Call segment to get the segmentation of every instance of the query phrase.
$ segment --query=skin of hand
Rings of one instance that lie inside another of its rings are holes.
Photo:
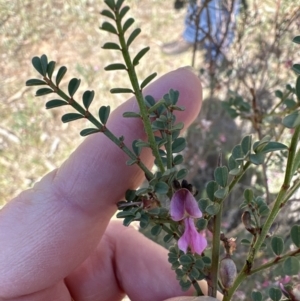
[[[158,301],[179,296],[192,296],[193,290],[183,293],[167,260],[167,250],[150,241],[131,227],[125,227],[119,222],[109,222],[117,209],[116,204],[121,199],[128,188],[134,189],[140,185],[144,178],[143,172],[136,166],[126,166],[127,155],[102,134],[94,134],[86,139],[57,170],[52,171],[30,189],[25,191],[8,203],[0,212],[0,301],[72,301],[112,301],[121,300],[126,293],[132,301]],[[187,128],[196,117],[201,109],[202,89],[198,79],[188,68],[181,68],[165,75],[145,89],[144,93],[159,99],[172,88],[180,92],[179,105],[186,106],[186,111],[177,113],[177,121],[183,121]],[[117,136],[124,135],[126,144],[130,145],[133,140],[139,138],[146,139],[140,118],[123,118],[122,113],[126,111],[138,111],[135,99],[131,98],[116,109],[111,115],[107,127]],[[141,158],[150,169],[153,164],[153,158],[149,150],[143,150]],[[201,282],[202,289],[206,290],[206,282]]]

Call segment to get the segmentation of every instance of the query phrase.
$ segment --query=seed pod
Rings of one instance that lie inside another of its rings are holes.
[[[219,273],[221,281],[225,289],[226,289],[230,288],[233,284],[237,274],[237,271],[236,266],[233,260],[228,256],[226,256],[221,260],[220,265]]]

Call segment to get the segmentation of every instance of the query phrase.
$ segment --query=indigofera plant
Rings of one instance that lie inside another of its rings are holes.
[[[65,106],[73,107],[76,111],[62,115],[62,122],[66,123],[79,119],[87,119],[95,126],[81,130],[80,135],[85,136],[101,132],[128,155],[127,165],[137,165],[145,174],[146,184],[135,190],[124,191],[125,198],[118,203],[118,211],[117,217],[122,219],[125,227],[134,221],[139,222],[141,228],[151,227],[151,234],[156,236],[164,232],[164,242],[175,242],[169,249],[168,259],[183,291],[193,286],[197,295],[202,295],[198,281],[206,279],[209,287],[208,294],[215,297],[218,289],[224,294],[224,301],[230,300],[241,283],[249,276],[282,263],[285,275],[295,275],[299,273],[300,239],[300,225],[295,225],[291,228],[290,236],[294,246],[293,250],[285,251],[283,238],[271,234],[271,229],[279,212],[300,186],[300,178],[296,173],[299,168],[300,152],[298,145],[300,130],[299,106],[289,107],[282,121],[283,126],[293,129],[293,135],[288,146],[268,136],[254,142],[251,135],[246,135],[239,144],[233,147],[227,166],[222,165],[221,154],[214,173],[214,179],[207,183],[205,195],[198,196],[192,185],[185,180],[188,171],[181,167],[184,160],[182,153],[186,145],[185,137],[179,137],[184,124],[177,121],[173,111],[184,111],[183,107],[176,105],[180,96],[178,91],[170,90],[157,102],[151,95],[143,95],[143,89],[156,77],[155,72],[139,82],[136,71],[139,61],[149,52],[149,47],[145,47],[133,56],[128,49],[142,31],[138,28],[129,31],[134,22],[134,18],[125,18],[130,8],[124,4],[124,0],[104,0],[107,8],[100,13],[108,19],[99,28],[116,36],[119,42],[108,42],[103,45],[103,49],[119,52],[124,62],[110,64],[105,67],[106,71],[125,71],[130,79],[131,87],[117,87],[111,89],[111,93],[127,93],[135,95],[139,108],[139,112],[124,112],[123,118],[141,118],[148,139],[137,139],[130,145],[126,145],[126,137],[118,137],[106,126],[110,113],[110,106],[100,106],[98,116],[94,116],[89,110],[95,96],[94,91],[88,90],[83,93],[82,104],[74,98],[80,84],[80,79],[74,78],[68,82],[68,92],[61,91],[60,84],[68,69],[64,66],[60,67],[53,77],[56,66],[55,61],[49,61],[46,55],[32,58],[32,64],[43,79],[31,79],[26,82],[26,86],[46,86],[36,90],[36,97],[54,93],[57,97],[45,103],[47,109]],[[244,211],[241,217],[246,230],[251,234],[251,240],[244,238],[239,242],[248,246],[248,254],[244,261],[244,266],[237,271],[233,256],[237,246],[235,239],[221,232],[222,211],[226,206],[226,200],[250,166],[262,165],[272,152],[286,153],[286,167],[281,188],[272,205],[268,204],[263,196],[255,196],[252,189],[247,188],[244,192],[244,200],[241,207]],[[272,300],[280,300],[282,292],[288,300],[300,300],[294,297],[294,287],[270,288],[269,295]],[[155,168],[150,171],[141,160],[140,155],[143,148],[150,148],[155,159]],[[268,244],[273,251],[275,257],[261,265],[256,265],[256,260],[259,253]],[[226,105],[230,113],[242,114],[249,106],[232,98]],[[288,86],[290,100],[293,96],[300,104],[300,76],[298,76],[295,87]],[[256,301],[262,300],[262,293],[253,291],[252,299]],[[226,254],[220,259],[221,242]],[[300,36],[293,40],[300,44]],[[299,72],[297,63],[293,69]]]

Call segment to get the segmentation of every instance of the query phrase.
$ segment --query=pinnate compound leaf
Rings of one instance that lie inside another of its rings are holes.
[[[51,109],[56,107],[65,106],[63,105],[68,105],[68,102],[65,101],[60,99],[55,99],[48,101],[46,104],[46,109]]]
[[[123,117],[128,118],[141,118],[141,115],[135,112],[124,112],[123,115]]]
[[[300,247],[300,225],[294,225],[291,229],[290,233],[292,241],[299,249]]]
[[[103,123],[101,124],[106,124],[110,113],[110,106],[101,106],[99,110],[99,115],[100,121]]]
[[[48,88],[42,88],[38,90],[37,89],[35,96],[41,96],[49,94],[54,92],[52,89]]]
[[[104,49],[119,50],[121,50],[120,46],[116,43],[110,42],[105,43],[102,47]]]
[[[280,289],[279,288],[275,288],[273,287],[269,289],[269,297],[274,301],[279,301],[281,299],[282,295],[282,293]]]
[[[294,37],[292,41],[295,43],[300,44],[300,36],[295,36],[297,37]]]
[[[290,128],[294,128],[300,125],[300,112],[298,111],[296,111],[290,114],[285,117],[284,118],[282,122],[285,127]]]
[[[120,19],[122,19],[130,9],[129,6],[124,6],[121,10],[119,14]]]
[[[84,137],[89,135],[91,134],[98,133],[99,131],[99,129],[93,128],[89,128],[82,130],[80,133],[80,135]]]
[[[278,236],[273,236],[271,242],[271,246],[272,250],[276,256],[278,256],[282,254],[284,247],[284,242],[282,238]]]
[[[172,153],[178,153],[182,151],[186,146],[186,142],[185,138],[181,137],[180,137],[176,139],[175,139],[173,143],[172,144]]]
[[[67,68],[64,66],[62,66],[58,71],[57,75],[56,76],[56,84],[58,87],[60,83],[67,71]]]
[[[122,93],[133,93],[134,95],[134,91],[128,88],[114,88],[109,91],[113,94]]]
[[[283,265],[283,269],[286,275],[290,276],[297,275],[299,272],[300,267],[299,263],[299,259],[294,257],[288,257],[285,261]]]
[[[84,118],[84,116],[78,113],[68,113],[64,115],[63,115],[61,119],[63,123],[65,123],[73,121],[79,119]]]
[[[43,85],[47,85],[47,83],[42,80],[38,79],[30,79],[26,81],[26,86],[34,86]]]
[[[135,57],[132,62],[134,66],[138,65],[140,60],[150,49],[150,47],[146,47],[144,48],[140,51],[139,52]]]
[[[114,15],[111,11],[105,9],[103,10],[102,10],[100,14],[109,18],[113,20],[115,20],[115,16]]]
[[[294,64],[292,67],[293,70],[298,74],[300,74],[300,64]]]
[[[104,1],[108,7],[112,10],[114,10],[115,6],[115,1],[113,0],[106,0]]]
[[[44,76],[43,71],[42,65],[41,63],[41,59],[38,57],[36,56],[32,58],[32,64],[35,69],[43,76]]]
[[[100,28],[101,29],[103,30],[117,35],[118,33],[116,28],[110,23],[105,21]]]
[[[46,76],[48,64],[48,59],[46,55],[44,53],[41,57],[41,65],[43,73],[43,76]]]
[[[154,73],[150,75],[145,79],[143,81],[140,86],[141,90],[142,89],[150,83],[157,75],[156,71],[155,73]]]
[[[81,80],[76,78],[72,78],[69,83],[68,86],[68,90],[70,97],[73,97],[80,85]]]
[[[140,34],[141,30],[142,29],[138,28],[134,30],[130,35],[127,41],[127,47],[129,47],[136,37]]]
[[[123,32],[125,33],[127,30],[135,21],[133,18],[130,18],[126,20],[123,26]]]
[[[228,175],[228,170],[226,166],[222,166],[224,167],[217,167],[214,172],[215,181],[222,187],[225,187],[227,185]]]
[[[262,296],[261,292],[255,291],[254,290],[251,294],[251,297],[253,301],[262,301]]]
[[[94,98],[94,96],[95,94],[93,90],[89,91],[88,89],[87,91],[85,91],[82,97],[83,102],[84,106],[86,109],[87,111],[92,102]]]
[[[49,78],[51,79],[55,68],[56,62],[54,61],[50,61],[48,64],[47,69],[47,73]]]
[[[119,70],[127,70],[126,66],[124,64],[120,63],[113,63],[115,64],[111,64],[105,67],[104,70],[108,71]]]

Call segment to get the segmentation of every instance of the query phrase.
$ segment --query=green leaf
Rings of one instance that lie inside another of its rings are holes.
[[[32,58],[32,64],[37,71],[43,76],[44,76],[43,71],[42,65],[41,63],[41,59],[38,57],[36,56]]]
[[[206,191],[208,198],[212,201],[214,201],[215,197],[214,195],[217,190],[218,190],[218,186],[217,182],[213,181],[211,181],[207,183],[206,187]]]
[[[39,79],[30,79],[26,81],[26,86],[35,86],[42,85],[46,85],[48,84],[44,81]]]
[[[142,89],[150,83],[157,75],[156,71],[155,73],[153,73],[150,75],[145,79],[143,81],[140,86],[140,89]]]
[[[294,225],[291,229],[290,233],[292,241],[296,246],[296,247],[300,248],[300,225]]]
[[[257,153],[259,154],[250,154],[249,158],[250,162],[256,165],[258,165],[263,164],[265,157],[266,156],[262,153]]]
[[[132,223],[131,222],[135,220],[135,216],[129,216],[125,218],[124,217],[123,224],[124,226],[128,226]]]
[[[300,116],[299,111],[296,111],[290,114],[285,117],[284,118],[282,122],[283,125],[288,128],[294,128],[300,125]]]
[[[245,156],[251,151],[252,137],[251,135],[247,135],[249,136],[245,136],[242,140],[241,145],[242,152],[243,152]]]
[[[272,141],[268,143],[264,146],[264,148],[259,152],[265,154],[265,153],[281,150],[285,150],[289,148],[285,145],[281,143],[274,141]]]
[[[235,160],[231,154],[228,160],[228,164],[229,170],[232,170],[237,168],[238,166],[238,164]]]
[[[292,41],[295,43],[300,44],[300,36],[295,36],[297,37],[294,37]]]
[[[127,47],[129,47],[136,37],[140,34],[141,30],[142,29],[138,28],[134,30],[130,35],[127,41]]]
[[[220,208],[220,204],[215,202],[216,203],[210,204],[212,205],[207,206],[206,211],[208,214],[213,216],[217,214],[219,212]]]
[[[62,66],[58,71],[57,75],[56,76],[56,86],[59,86],[60,83],[67,71],[67,68],[64,66]]]
[[[183,156],[179,154],[180,155],[176,155],[173,160],[173,164],[175,165],[179,165],[179,164],[183,163],[184,158],[183,157]]]
[[[230,170],[229,174],[235,176],[237,176],[241,174],[242,170],[242,168],[235,168],[231,170]]]
[[[292,66],[292,70],[293,70],[298,74],[300,74],[300,64],[295,64]]]
[[[98,133],[100,130],[96,128],[89,128],[82,130],[80,133],[80,135],[84,137],[89,135],[91,134]]]
[[[150,49],[150,47],[146,47],[144,48],[138,52],[138,53],[135,57],[132,62],[134,66],[138,65],[140,60]]]
[[[36,92],[35,96],[41,96],[49,94],[54,92],[52,89],[48,88],[40,88],[42,89],[38,89]]]
[[[118,11],[121,7],[124,1],[125,0],[118,0],[116,3],[116,8]]]
[[[300,101],[300,76],[298,76],[296,81],[295,92],[295,93],[297,97],[298,101]]]
[[[135,216],[133,212],[129,211],[120,211],[122,212],[118,212],[116,216],[118,218],[124,218],[129,216],[133,217]]]
[[[110,23],[106,21],[105,21],[100,28],[101,29],[108,32],[118,35],[118,33],[115,27]]]
[[[243,239],[239,242],[243,245],[251,245],[251,242],[247,239]]]
[[[219,199],[223,199],[227,196],[229,188],[227,187],[219,189],[214,193],[215,198]]]
[[[126,161],[126,165],[129,166],[131,166],[137,163],[137,160],[135,159],[130,159]]]
[[[130,18],[126,20],[123,26],[123,32],[125,33],[127,30],[135,21],[133,18]]]
[[[232,155],[233,159],[237,160],[238,159],[244,158],[244,155],[241,145],[237,145],[233,148],[232,153]]]
[[[227,185],[228,175],[228,170],[226,166],[222,166],[224,167],[217,167],[214,172],[214,176],[215,180],[221,187],[225,187]]]
[[[191,281],[187,280],[187,281],[180,280],[179,285],[180,283],[181,289],[182,291],[186,291],[190,288],[192,284]]]
[[[140,227],[143,229],[147,228],[148,224],[149,226],[150,220],[149,215],[147,214],[142,214],[141,216],[140,223]]]
[[[273,288],[273,287],[269,289],[269,297],[274,301],[279,301],[281,299],[282,295],[282,293],[280,289],[276,288]]]
[[[165,243],[169,243],[174,237],[173,234],[168,234],[164,236],[163,240]]]
[[[283,92],[279,90],[276,90],[275,92],[275,96],[281,99],[282,99],[283,95]]]
[[[128,118],[132,118],[130,117],[135,118],[141,118],[141,115],[137,113],[133,112],[124,112],[123,115],[123,117]]]
[[[64,115],[63,115],[61,119],[63,123],[65,123],[79,119],[84,118],[84,116],[80,114],[76,113],[68,113]]]
[[[50,61],[48,64],[47,69],[47,73],[49,78],[51,79],[55,68],[56,62],[54,61]]]
[[[81,80],[76,78],[72,78],[69,83],[68,86],[68,90],[70,97],[73,97],[80,85]]]
[[[140,140],[136,140],[136,143],[135,143],[137,147],[141,147],[139,148],[146,147],[150,147],[150,144],[147,142]]]
[[[299,260],[297,258],[293,257],[288,257],[285,261],[283,265],[283,269],[285,274],[289,276],[297,275],[299,272],[300,267],[299,264]]]
[[[254,291],[251,293],[251,297],[253,301],[262,301],[262,294],[258,291]]]
[[[109,18],[115,21],[115,18],[114,14],[110,11],[105,9],[101,11],[100,14]]]
[[[185,178],[188,172],[188,170],[183,168],[184,169],[179,170],[176,175],[176,179],[179,180]]]
[[[117,50],[121,50],[120,46],[116,43],[110,42],[105,43],[102,47],[102,49],[106,49]]]
[[[99,110],[99,115],[100,121],[103,123],[101,124],[106,124],[110,113],[110,106],[101,106]]]
[[[164,182],[157,182],[154,187],[155,192],[159,194],[167,194],[167,193],[169,190],[169,185]]]
[[[188,255],[184,254],[185,255],[180,256],[179,261],[182,265],[189,265],[193,263],[194,261],[192,257]]]
[[[172,144],[172,153],[178,153],[182,151],[186,146],[186,142],[185,138],[181,137],[180,137],[176,139],[175,139],[173,143]]]
[[[200,276],[200,272],[194,267],[192,267],[191,272],[190,270],[189,276],[195,279],[196,279]]]
[[[114,10],[115,6],[115,1],[113,0],[106,0],[104,1],[108,7],[112,10]]]
[[[132,147],[133,151],[137,157],[139,157],[141,152],[142,148],[136,145],[137,140],[134,140],[132,143]]]
[[[253,201],[254,193],[253,195],[253,190],[251,189],[245,189],[244,194],[244,199],[246,200],[247,204],[249,204]]]
[[[260,206],[259,207],[258,213],[262,216],[266,216],[268,215],[270,210],[268,206],[265,204],[263,204]]]
[[[159,225],[155,225],[153,228],[152,226],[151,233],[153,236],[158,236],[160,233],[162,229],[162,225],[161,224],[157,224]]]
[[[271,246],[272,250],[274,253],[274,254],[278,256],[282,254],[284,247],[284,242],[282,238],[278,236],[273,236],[271,242]]]
[[[205,212],[207,207],[209,206],[207,205],[211,204],[211,201],[208,199],[201,199],[198,201],[198,205],[201,211],[201,212]]]
[[[206,229],[208,221],[206,219],[202,218],[200,218],[196,223],[196,224],[198,231],[201,231]]]
[[[113,94],[122,93],[133,93],[134,95],[134,91],[128,88],[114,88],[109,91]]]
[[[68,105],[68,102],[65,101],[60,99],[53,99],[55,100],[51,100],[46,103],[46,109],[51,109],[56,107],[65,106],[63,105]]]
[[[121,10],[119,14],[119,18],[122,19],[130,9],[129,6],[124,6]]]
[[[204,256],[203,258],[202,256],[202,259],[205,265],[209,266],[210,264],[211,266],[211,260],[208,256]]]
[[[105,67],[104,70],[108,71],[121,70],[127,70],[127,68],[124,64],[118,63],[113,63],[115,64],[111,64]]]
[[[92,102],[94,98],[94,96],[95,94],[93,90],[90,91],[88,90],[84,92],[82,98],[84,106],[86,109],[87,111]]]
[[[150,95],[146,95],[144,98],[145,103],[148,108],[150,108],[156,104],[154,103],[156,103],[154,98]]]
[[[43,76],[46,76],[48,64],[48,59],[46,55],[44,53],[41,57],[41,65],[43,73]]]

